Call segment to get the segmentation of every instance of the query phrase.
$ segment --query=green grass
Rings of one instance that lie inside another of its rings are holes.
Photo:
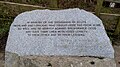
[[[114,8],[106,7],[102,7],[101,12],[104,13],[110,13],[113,14],[111,13],[116,14],[120,14],[120,8]]]
[[[7,20],[9,19],[5,20],[4,18],[4,20],[0,19],[0,40],[9,30],[9,28],[13,20],[11,19]]]

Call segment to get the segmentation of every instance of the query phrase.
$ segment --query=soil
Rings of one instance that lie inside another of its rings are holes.
[[[8,33],[7,33],[2,37],[0,39],[0,52],[4,52],[5,48],[8,35]]]
[[[120,67],[120,46],[114,46],[115,54],[115,58],[117,66],[118,67]]]

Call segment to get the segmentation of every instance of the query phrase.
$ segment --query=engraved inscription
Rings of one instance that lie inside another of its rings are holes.
[[[12,25],[15,26],[13,27],[19,30],[19,31],[23,30],[22,31],[24,30],[28,36],[85,36],[86,34],[87,33],[91,30],[96,30],[98,26],[99,27],[102,25],[98,24],[89,24],[85,22],[87,21],[38,21],[40,22],[36,21],[38,22],[32,21],[30,22],[25,23],[27,24],[21,25],[20,24],[14,25],[16,24]]]

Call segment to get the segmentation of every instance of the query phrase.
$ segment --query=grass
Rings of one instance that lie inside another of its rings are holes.
[[[106,7],[102,7],[101,12],[103,13],[107,13],[116,14],[120,14],[120,8],[114,8]]]
[[[9,28],[13,20],[11,19],[7,20],[0,20],[0,40],[2,37],[3,36],[9,31]]]

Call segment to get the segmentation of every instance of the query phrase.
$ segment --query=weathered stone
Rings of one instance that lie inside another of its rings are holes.
[[[5,55],[4,52],[0,52],[0,67],[4,67],[5,60],[4,62],[5,59],[4,58]]]
[[[16,53],[20,56],[30,55],[34,55],[45,56],[43,55],[52,56],[50,55],[59,56],[94,56],[99,57],[114,58],[114,51],[109,38],[108,37],[106,33],[103,25],[101,20],[93,14],[83,10],[77,9],[69,9],[65,10],[37,10],[23,13],[17,16],[11,26],[7,42],[6,51],[13,52],[11,53]]]
[[[5,60],[9,59],[9,62],[5,63],[7,64],[6,67],[116,67],[116,65],[114,59],[105,58],[101,58],[87,57],[75,57],[77,56],[72,57],[68,56],[70,57],[66,56],[43,56],[45,57],[41,56],[26,56],[20,57],[17,55],[13,53],[9,53],[9,55],[7,54],[9,56],[6,56],[7,59]]]
[[[19,67],[18,64],[19,66],[19,62],[20,56],[19,58],[18,54],[6,52],[5,55],[5,67]]]

